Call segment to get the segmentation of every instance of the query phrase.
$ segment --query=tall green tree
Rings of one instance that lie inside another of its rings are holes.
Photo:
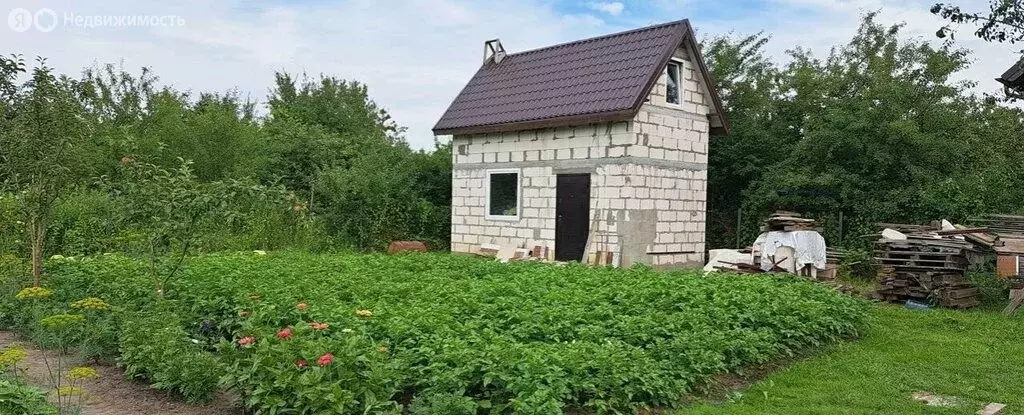
[[[271,159],[263,174],[264,180],[279,180],[288,187],[299,191],[305,196],[311,209],[315,209],[316,194],[315,184],[323,172],[337,168],[348,169],[360,155],[378,152],[390,146],[404,146],[404,128],[398,126],[386,111],[369,98],[367,87],[362,84],[325,76],[314,79],[304,75],[297,79],[288,73],[275,73],[275,86],[268,99],[270,113],[264,129],[269,141]]]
[[[734,132],[728,137],[713,137],[709,162],[709,245],[719,247],[736,245],[734,229],[738,209],[744,218],[738,235],[741,244],[749,243],[757,235],[759,222],[774,209],[799,210],[823,222],[830,243],[856,244],[864,241],[839,235],[839,216],[844,217],[845,236],[873,233],[875,221],[926,222],[941,218],[961,221],[984,211],[1012,212],[1021,209],[1008,202],[1022,197],[1020,174],[1008,154],[1023,144],[1022,111],[970,94],[972,83],[954,81],[952,76],[968,66],[969,52],[947,45],[937,46],[901,36],[902,25],[882,26],[868,13],[854,38],[822,59],[800,48],[790,51],[790,62],[783,67],[766,59],[761,48],[767,40],[757,37],[713,39],[704,46],[729,109]]]
[[[780,154],[788,154],[796,141],[796,132],[788,126],[794,121],[784,119],[783,108],[786,103],[779,99],[783,92],[781,69],[768,59],[765,48],[769,41],[768,37],[759,34],[748,36],[721,36],[705,41],[702,48],[733,127],[729,135],[712,138],[709,143],[709,190],[707,225],[710,245],[718,247],[735,246],[739,231],[738,217],[743,201],[743,190],[762,177],[770,167],[778,162]]]
[[[955,32],[951,24],[967,24],[977,26],[975,36],[989,42],[1007,42],[1013,44],[1024,41],[1024,4],[1019,0],[989,0],[989,11],[963,10],[958,6],[946,3],[937,3],[931,7],[931,12],[951,22],[938,30],[936,35],[941,38],[953,35]]]

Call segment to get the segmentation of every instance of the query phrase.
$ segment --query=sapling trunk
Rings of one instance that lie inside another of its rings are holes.
[[[42,268],[42,260],[45,236],[46,228],[44,220],[39,216],[33,216],[30,221],[31,255],[33,286],[39,287],[41,278]]]

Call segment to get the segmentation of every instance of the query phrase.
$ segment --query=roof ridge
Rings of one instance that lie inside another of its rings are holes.
[[[523,55],[579,44],[620,36],[671,26],[681,24],[688,20],[684,18],[679,20],[658,24],[643,27],[594,37],[585,39],[577,40],[539,48],[508,54],[508,57]]]

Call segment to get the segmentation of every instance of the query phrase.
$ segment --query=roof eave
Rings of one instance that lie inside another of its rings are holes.
[[[433,128],[434,135],[461,135],[519,131],[534,129],[550,128],[630,120],[635,116],[635,112],[631,109],[604,112],[543,119],[508,123],[446,128]]]

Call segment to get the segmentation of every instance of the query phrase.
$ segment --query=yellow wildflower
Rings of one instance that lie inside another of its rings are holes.
[[[74,368],[68,371],[67,378],[71,380],[79,380],[94,379],[100,377],[98,373],[94,368],[88,367],[83,366]]]
[[[18,347],[9,347],[0,352],[0,369],[5,369],[18,363],[27,357],[27,351]]]
[[[93,297],[89,297],[84,299],[73,302],[71,305],[74,308],[88,310],[109,310],[112,306],[99,298]]]
[[[40,322],[46,329],[57,329],[80,324],[85,322],[85,316],[78,314],[55,314],[41,319]]]
[[[81,387],[71,386],[64,386],[57,389],[57,394],[60,396],[80,396],[84,395],[84,391]]]
[[[373,313],[369,310],[367,310],[363,309],[365,310],[360,310],[356,311],[356,315],[360,317],[373,317]]]
[[[52,296],[53,291],[42,287],[29,287],[24,289],[23,289],[16,294],[16,298],[20,300],[43,299]]]

